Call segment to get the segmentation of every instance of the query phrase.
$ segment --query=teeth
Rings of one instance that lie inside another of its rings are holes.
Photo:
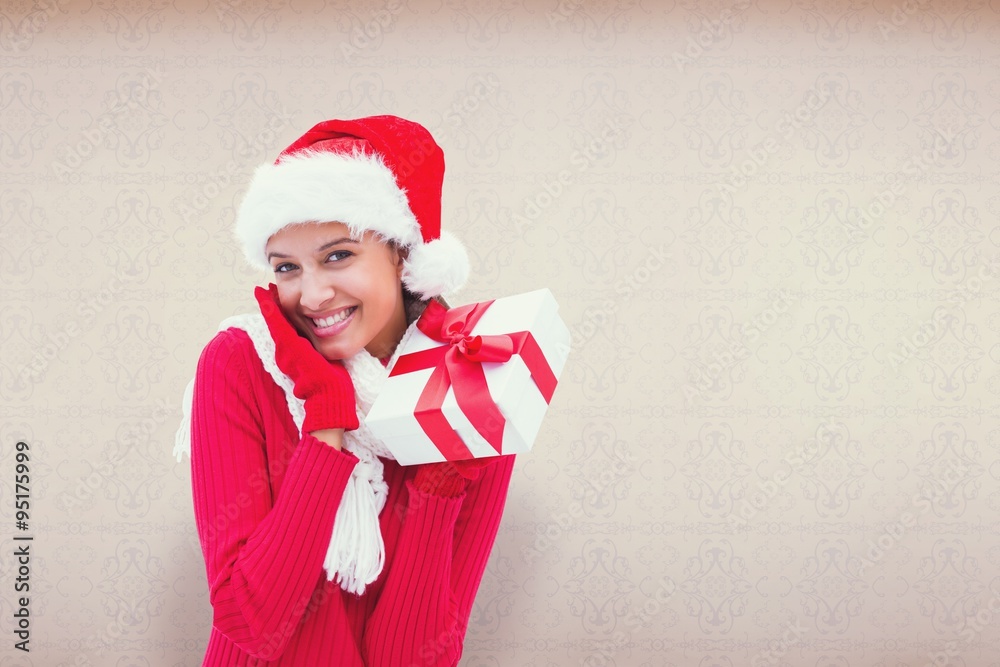
[[[322,328],[328,327],[344,320],[354,311],[355,306],[333,316],[322,319],[313,319],[313,320],[317,327]]]

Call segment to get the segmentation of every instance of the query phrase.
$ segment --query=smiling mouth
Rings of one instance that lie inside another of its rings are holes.
[[[344,310],[337,314],[329,317],[319,319],[309,318],[317,329],[321,329],[328,328],[342,322],[351,316],[357,308],[356,306]]]

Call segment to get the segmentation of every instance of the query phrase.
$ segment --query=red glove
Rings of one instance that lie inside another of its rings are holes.
[[[267,290],[259,286],[255,288],[255,295],[276,347],[275,360],[280,370],[291,378],[294,383],[293,393],[305,402],[305,415],[302,431],[307,434],[322,429],[343,428],[346,432],[359,428],[353,380],[341,361],[328,361],[316,350],[308,339],[300,335],[281,310],[276,284],[270,283]]]
[[[414,481],[414,486],[427,493],[449,497],[459,496],[466,488],[469,480],[473,480],[478,478],[482,469],[494,463],[498,457],[492,457],[477,458],[454,461],[448,461],[423,464],[419,466]]]

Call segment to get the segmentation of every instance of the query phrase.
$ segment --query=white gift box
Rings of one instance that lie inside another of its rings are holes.
[[[465,327],[441,333],[446,342],[431,338],[415,326],[388,370],[389,377],[364,420],[368,428],[385,443],[400,465],[407,465],[529,452],[533,444],[570,351],[570,332],[558,314],[558,305],[548,288],[448,309],[433,301],[420,319],[420,324],[461,321]],[[505,354],[498,349],[514,350],[507,361],[474,361],[473,356]],[[462,410],[466,408],[479,402],[478,409]]]

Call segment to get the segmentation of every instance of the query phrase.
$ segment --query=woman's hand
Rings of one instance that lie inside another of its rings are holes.
[[[280,370],[291,378],[294,383],[294,394],[305,402],[305,416],[302,429],[304,433],[312,433],[317,430],[342,428],[349,431],[359,428],[354,385],[346,368],[341,361],[328,361],[315,349],[310,341],[299,334],[282,312],[276,284],[270,283],[267,290],[259,286],[255,288],[255,296],[276,346],[275,360]]]
[[[469,481],[478,478],[483,468],[487,467],[495,462],[499,457],[491,457],[477,458],[454,461],[448,461],[423,464],[419,466],[413,484],[419,489],[427,493],[444,496],[453,497],[460,495],[465,489]]]

